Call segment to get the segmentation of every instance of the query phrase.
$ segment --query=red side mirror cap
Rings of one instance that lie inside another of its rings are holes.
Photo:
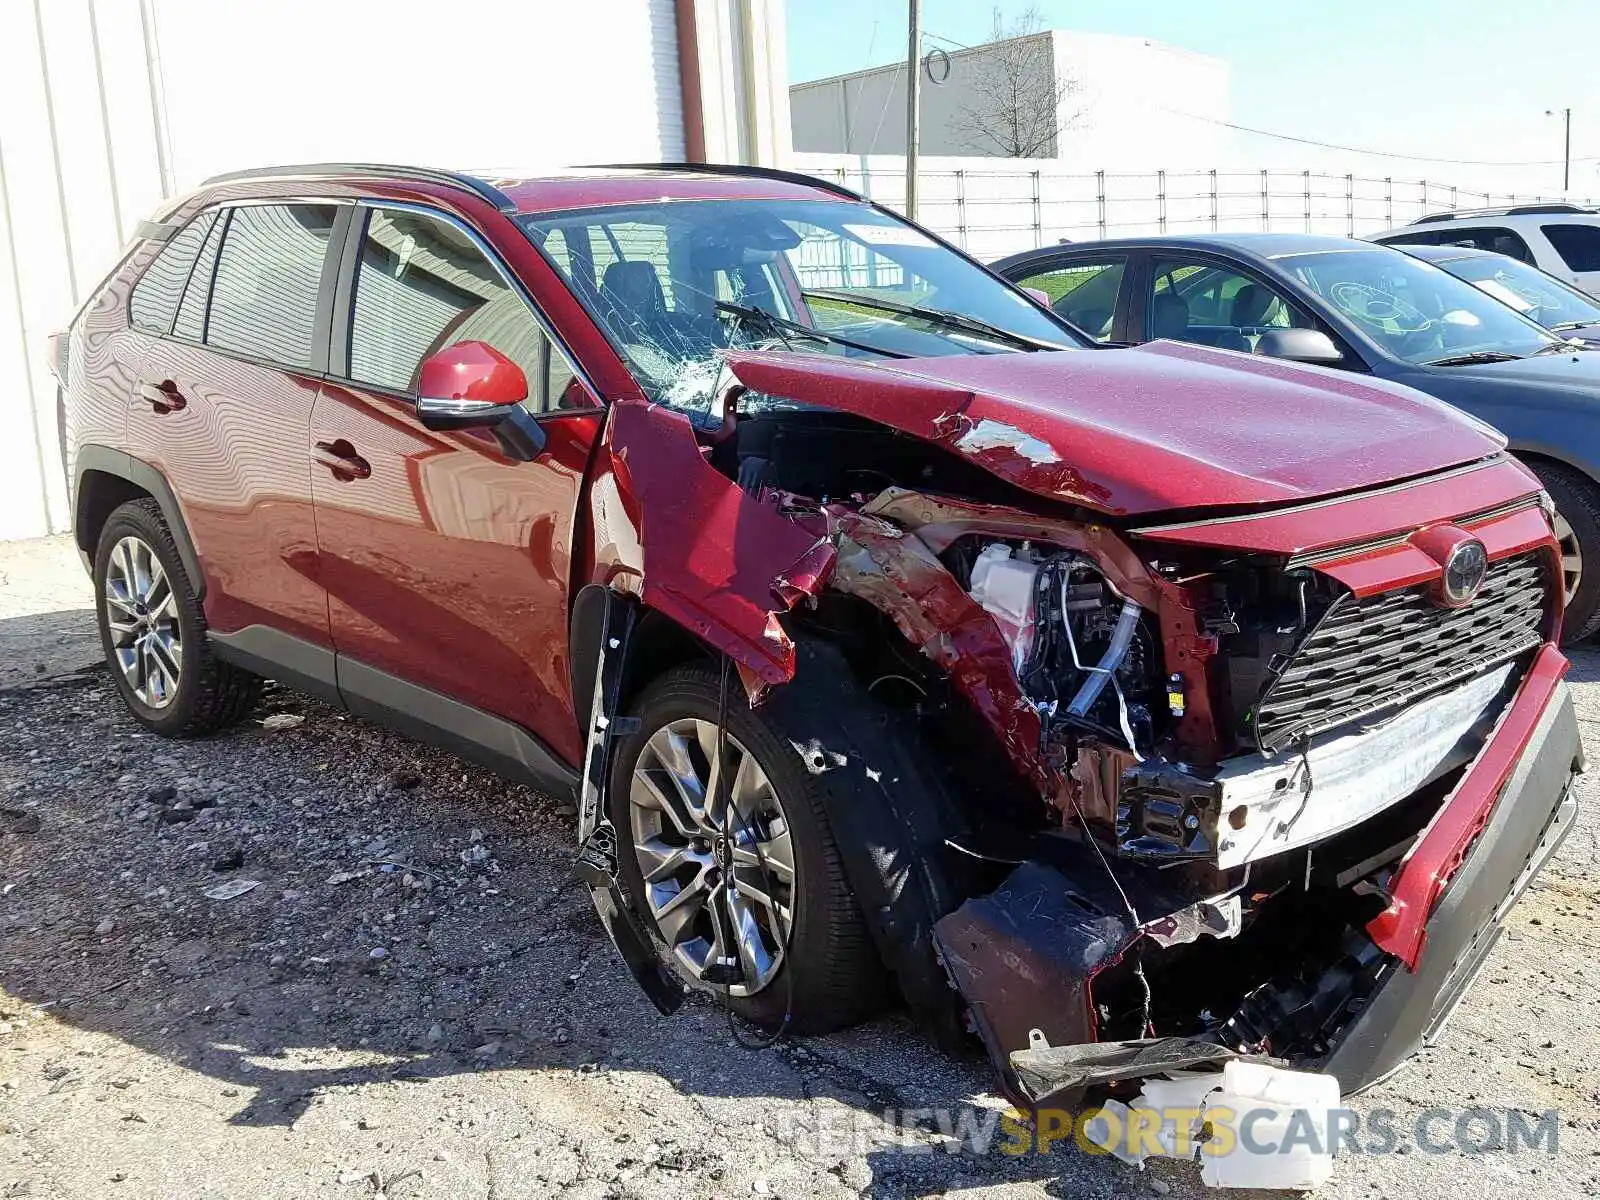
[[[528,398],[528,383],[524,372],[516,363],[485,342],[470,339],[445,348],[428,357],[421,365],[418,390],[419,398],[462,402],[492,406],[503,406],[521,403]]]

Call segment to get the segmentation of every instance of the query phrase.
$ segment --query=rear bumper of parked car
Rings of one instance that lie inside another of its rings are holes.
[[[1482,751],[1403,865],[1393,887],[1394,905],[1367,929],[1377,943],[1392,954],[1375,990],[1320,1067],[1339,1078],[1344,1093],[1359,1091],[1386,1078],[1441,1031],[1495,945],[1510,909],[1571,830],[1576,811],[1573,783],[1584,762],[1571,693],[1561,678],[1568,664],[1555,648],[1546,646]],[[1415,949],[1412,967],[1401,957]],[[1425,906],[1406,914],[1405,905]]]

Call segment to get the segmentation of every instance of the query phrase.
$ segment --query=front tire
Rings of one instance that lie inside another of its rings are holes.
[[[641,729],[624,740],[614,761],[608,814],[617,831],[620,870],[631,897],[659,939],[666,962],[693,988],[722,996],[744,1018],[769,1029],[787,1023],[797,1033],[823,1033],[857,1022],[883,1004],[887,979],[844,871],[826,812],[820,777],[806,768],[789,737],[760,710],[751,710],[736,679],[728,687],[726,756],[731,775],[729,812],[715,812],[711,780],[721,680],[710,666],[692,665],[675,669],[650,684],[632,707],[642,717]],[[707,968],[721,958],[738,962],[739,981]]]
[[[1590,637],[1600,626],[1600,487],[1585,475],[1563,464],[1542,461],[1528,464],[1540,479],[1555,505],[1555,527],[1562,554],[1563,586],[1567,598],[1562,640],[1565,645]]]
[[[205,619],[158,503],[150,498],[124,503],[110,515],[99,537],[94,566],[97,617],[103,648],[116,688],[133,717],[152,731],[168,737],[203,735],[235,723],[247,716],[259,696],[261,679],[214,657],[207,639]]]

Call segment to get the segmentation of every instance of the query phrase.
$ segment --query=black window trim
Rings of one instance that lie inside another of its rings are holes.
[[[349,376],[350,337],[353,324],[355,292],[362,245],[372,210],[405,211],[436,219],[462,232],[488,260],[509,288],[521,299],[549,345],[560,352],[573,373],[600,408],[549,409],[528,414],[536,420],[559,419],[605,409],[608,402],[530,292],[482,234],[462,218],[428,204],[377,197],[360,197],[351,202],[355,209],[368,210],[348,223],[341,252],[330,257],[338,262],[325,328],[327,352],[325,381],[354,390],[416,402],[415,393],[357,380]]]
[[[221,206],[209,205],[198,210],[180,226],[171,229],[169,235],[158,242],[154,239],[142,239],[147,242],[156,242],[160,248],[140,270],[129,286],[124,306],[124,316],[130,329],[151,337],[166,338],[170,335],[197,262],[210,235],[210,228],[201,239],[200,245],[190,263],[167,329],[163,332],[138,324],[134,318],[132,308],[134,294],[156,263],[182,233],[202,218]],[[103,289],[103,283],[96,291]]]

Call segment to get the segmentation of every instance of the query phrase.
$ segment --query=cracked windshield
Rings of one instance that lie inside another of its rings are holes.
[[[697,414],[707,414],[725,371],[718,352],[725,349],[776,349],[875,359],[1067,349],[1082,344],[1070,329],[980,268],[901,220],[854,202],[706,200],[602,208],[524,218],[523,228],[565,276],[654,400]]]

